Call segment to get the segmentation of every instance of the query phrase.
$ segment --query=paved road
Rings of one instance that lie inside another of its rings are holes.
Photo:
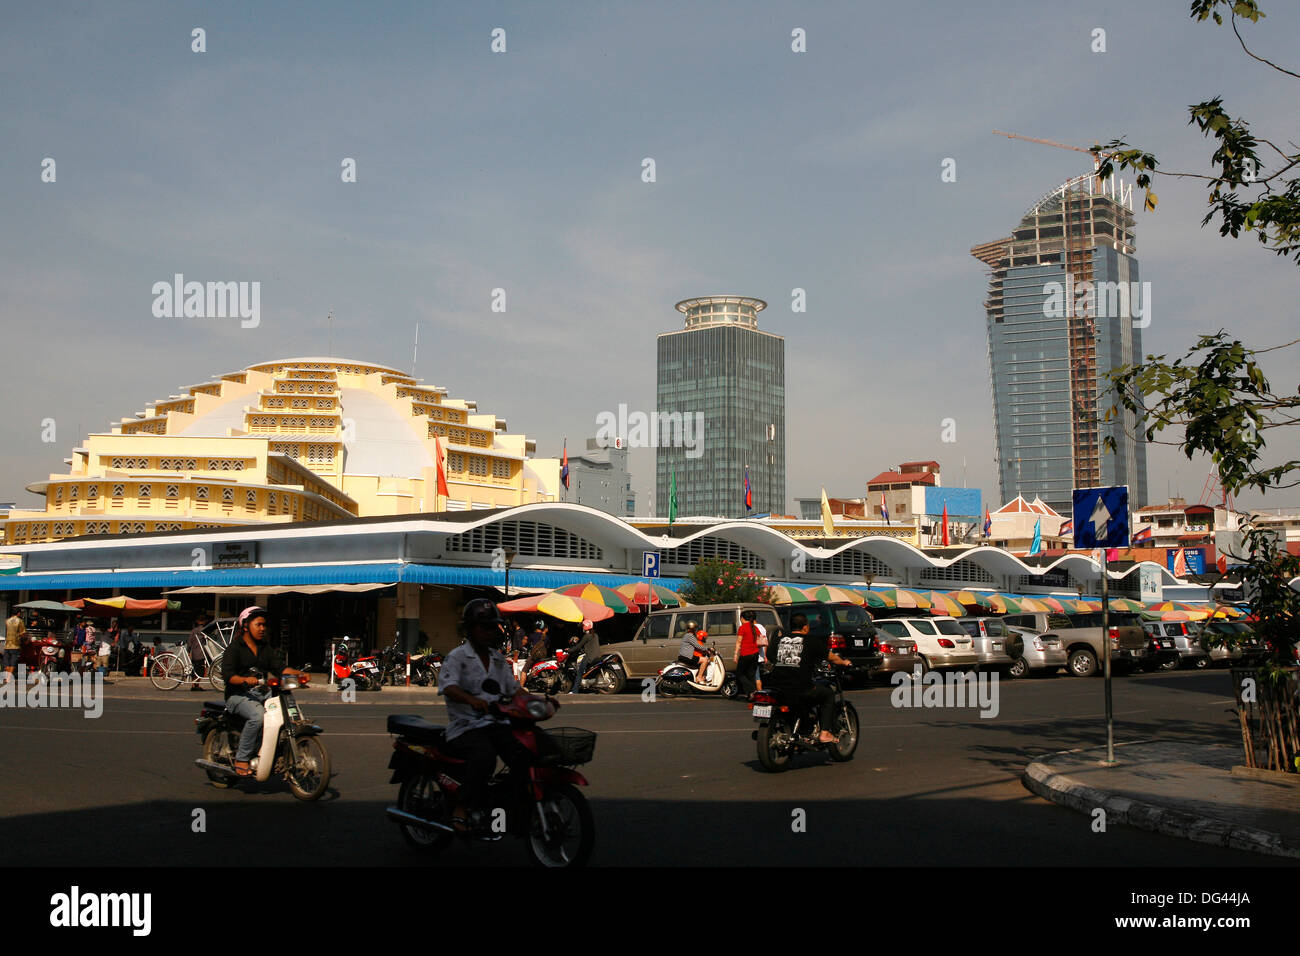
[[[819,755],[802,756],[786,774],[765,774],[757,764],[748,711],[740,704],[712,699],[643,701],[636,694],[575,700],[552,723],[587,727],[600,733],[595,760],[585,768],[598,831],[593,865],[757,864],[926,865],[1272,865],[1278,861],[1119,827],[1094,834],[1089,818],[1032,796],[1019,778],[1033,755],[1104,743],[1102,681],[1062,677],[1002,683],[999,716],[982,720],[975,710],[912,710],[892,707],[888,688],[852,692],[864,736],[854,761],[834,765]],[[0,710],[0,846],[33,848],[32,863],[169,865],[206,864],[232,859],[234,847],[260,843],[283,863],[422,866],[381,813],[397,793],[385,769],[391,748],[383,720],[388,712],[417,712],[437,721],[443,708],[394,693],[361,696],[356,704],[342,704],[321,688],[299,695],[306,712],[325,728],[335,772],[330,794],[317,804],[303,805],[285,792],[216,791],[192,762],[200,753],[192,722],[202,695],[177,691],[167,694],[136,687],[109,688],[103,716],[93,721],[69,711]],[[1149,675],[1116,680],[1117,740],[1235,740],[1227,673],[1218,671]],[[434,865],[494,865],[525,860],[523,844],[512,840],[494,846],[454,847]],[[206,811],[206,833],[191,832],[192,811]],[[793,832],[796,810],[807,820],[804,832]]]

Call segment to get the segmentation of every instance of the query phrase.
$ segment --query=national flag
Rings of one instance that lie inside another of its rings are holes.
[[[949,527],[947,506],[945,501],[942,513],[942,546],[949,546]]]
[[[834,530],[831,509],[827,495],[823,486],[821,498],[821,512],[824,530],[826,537],[834,537]]]
[[[1106,562],[1113,562],[1118,560],[1120,552],[1118,548],[1106,549],[1105,558]]]
[[[890,520],[889,512],[886,505],[884,494],[882,490],[881,495],[881,512],[884,520],[889,524]]]
[[[1145,544],[1151,542],[1154,536],[1154,532],[1152,527],[1149,526],[1133,534],[1132,543],[1135,546]]]
[[[445,449],[439,436],[434,435],[436,466],[436,494],[441,495],[445,498],[449,497],[449,491],[446,473],[445,460]]]
[[[985,537],[989,537],[991,534],[991,517],[987,507],[986,508],[984,522],[983,533]]]
[[[753,504],[752,491],[748,469],[746,466],[744,480],[744,502],[747,510],[752,510]]]
[[[1226,555],[1220,555],[1216,563],[1216,565],[1221,575],[1227,573],[1227,560]]]
[[[1029,556],[1033,556],[1041,553],[1043,549],[1042,545],[1041,526],[1041,518],[1036,520]]]
[[[567,439],[565,439],[560,476],[563,487],[567,490],[569,487],[569,468],[567,454]]]
[[[676,475],[674,470],[671,476],[670,484],[668,522],[670,529],[676,517],[678,505],[677,492]]]
[[[1073,532],[1073,523],[1072,518],[1064,522],[1060,527],[1058,533],[1058,537],[1064,537],[1068,535],[1072,536]]]
[[[1185,549],[1179,548],[1175,554],[1173,565],[1173,574],[1177,577],[1186,577],[1188,572],[1186,560]]]

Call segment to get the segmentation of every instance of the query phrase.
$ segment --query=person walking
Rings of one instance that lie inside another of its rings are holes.
[[[27,630],[25,623],[19,613],[15,611],[6,621],[6,639],[3,655],[3,666],[6,674],[13,675],[20,658],[22,644],[25,643]],[[12,676],[5,680],[14,680]]]
[[[745,610],[741,612],[742,621],[733,653],[733,661],[736,665],[736,672],[740,685],[742,699],[748,699],[757,688],[756,674],[759,657],[759,649],[757,641],[759,635],[755,610]]]
[[[207,666],[203,648],[204,644],[204,629],[208,622],[205,615],[201,614],[196,618],[194,625],[189,634],[187,647],[191,664],[191,671],[190,678],[195,682],[190,691],[202,691],[201,681],[206,675]]]

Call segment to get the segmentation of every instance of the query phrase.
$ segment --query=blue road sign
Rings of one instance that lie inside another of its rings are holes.
[[[660,554],[656,551],[647,551],[643,553],[643,577],[654,578],[660,577]]]
[[[1073,490],[1073,519],[1074,547],[1079,549],[1112,548],[1129,547],[1129,537],[1128,486],[1109,487]]]

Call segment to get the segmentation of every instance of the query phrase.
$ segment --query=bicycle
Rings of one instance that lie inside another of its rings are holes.
[[[149,668],[149,678],[158,690],[172,690],[182,685],[191,686],[202,682],[205,678],[197,677],[188,648],[182,644],[177,650],[164,652],[154,657]],[[224,691],[224,684],[220,676],[220,661],[224,648],[218,651],[218,643],[210,638],[205,638],[202,645],[206,672],[206,679],[215,691]]]

